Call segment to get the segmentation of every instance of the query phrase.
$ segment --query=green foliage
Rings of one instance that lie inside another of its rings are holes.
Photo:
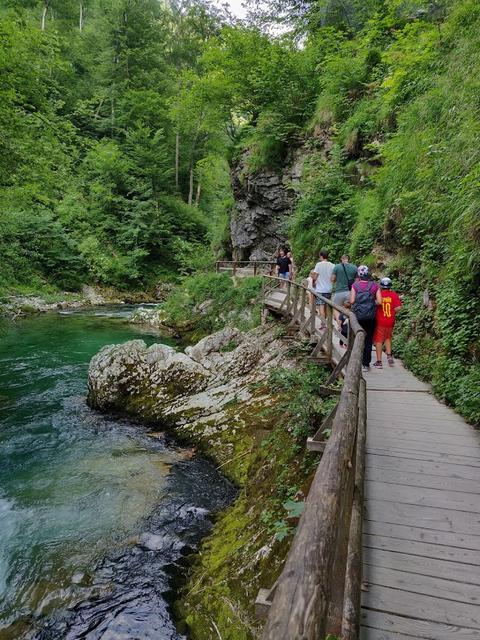
[[[292,239],[293,248],[297,261],[301,264],[307,260],[314,261],[318,256],[318,252],[322,249],[329,251],[333,256],[342,254],[347,249],[347,239],[354,224],[354,211],[351,200],[355,191],[347,178],[347,173],[341,162],[341,154],[327,162],[320,154],[315,154],[310,159],[306,168],[299,201],[289,229],[289,234]]]
[[[218,32],[219,16],[194,1],[181,15],[153,0],[90,0],[79,31],[79,3],[52,1],[46,7],[45,31],[40,30],[41,3],[10,3],[11,9],[0,8],[0,216],[2,220],[0,246],[5,248],[0,286],[5,289],[21,288],[33,283],[74,288],[87,280],[122,288],[143,285],[166,272],[186,271],[198,265],[188,261],[214,240],[218,220],[225,220],[230,201],[225,167],[226,135],[218,135],[229,108],[218,109],[228,86],[212,77],[203,89],[202,104],[197,93],[178,91],[178,76],[195,78],[199,60],[208,39]],[[182,124],[179,141],[178,186],[175,175],[175,149],[180,117]],[[201,104],[213,107],[203,115]]]
[[[162,313],[165,317],[167,324],[180,327],[193,332],[196,338],[221,329],[227,324],[233,324],[243,331],[257,326],[260,322],[260,303],[259,296],[261,288],[261,278],[257,277],[241,278],[236,285],[228,274],[205,272],[188,276],[172,290],[162,307]],[[199,311],[199,307],[204,303],[205,307]]]
[[[366,23],[362,31],[347,39],[342,33],[339,47],[331,49],[322,66],[317,109],[309,129],[315,135],[328,135],[331,147],[327,152],[315,139],[289,232],[300,268],[310,268],[320,247],[328,249],[335,260],[347,249],[354,260],[367,263],[379,274],[393,276],[396,288],[407,295],[397,333],[396,350],[416,373],[432,381],[434,390],[473,422],[480,420],[480,403],[476,385],[480,353],[478,285],[480,279],[479,152],[478,97],[480,70],[478,58],[480,16],[477,5],[468,0],[449,5],[449,13],[433,11],[429,4],[392,2]],[[427,309],[422,302],[427,293],[429,301]]]
[[[298,446],[303,447],[308,436],[312,435],[319,426],[326,414],[329,403],[321,399],[318,395],[319,384],[326,378],[325,370],[315,365],[311,364],[301,369],[297,367],[293,369],[273,369],[269,377],[269,387],[272,392],[280,394],[279,403],[275,410],[280,410],[284,415],[284,421],[287,429],[293,436]]]

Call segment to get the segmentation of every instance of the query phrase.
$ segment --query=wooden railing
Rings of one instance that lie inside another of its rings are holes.
[[[320,329],[315,313],[315,300],[310,298],[311,291],[301,284],[281,282],[278,278],[266,278],[264,280],[264,304],[270,311],[279,312],[301,331],[321,341],[325,353],[332,352],[336,330],[332,317],[334,308],[348,316],[350,329],[347,350],[334,367],[344,369],[344,380],[337,407],[326,420],[331,422],[331,432],[313,480],[283,571],[271,590],[262,590],[257,601],[258,611],[268,614],[263,640],[323,640],[329,633],[345,640],[356,640],[359,634],[362,572],[362,516],[366,422],[366,389],[362,374],[362,357],[365,335],[354,314],[324,298],[327,314],[327,328]]]
[[[250,261],[216,261],[216,271],[221,272],[225,271],[232,272],[233,277],[237,274],[237,270],[246,269],[252,269],[253,275],[269,274],[272,275],[275,273],[276,261],[267,261],[254,260]]]

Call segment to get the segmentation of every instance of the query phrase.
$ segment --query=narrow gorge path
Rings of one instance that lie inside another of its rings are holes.
[[[413,638],[478,640],[480,636],[480,434],[432,395],[428,386],[417,379],[397,361],[395,367],[365,373],[367,388],[367,426],[363,544],[363,572],[366,590],[362,594],[361,640],[405,640]]]
[[[361,601],[361,640],[480,640],[480,435],[457,414],[434,397],[429,386],[420,381],[397,360],[395,366],[365,373],[367,396],[367,426],[363,518],[363,585]],[[288,317],[294,314],[293,304],[285,303],[287,291],[277,288],[265,293],[264,304],[267,309]],[[332,361],[337,363],[342,353],[334,332]],[[320,323],[317,317],[313,334],[321,335]],[[308,320],[311,311],[305,307],[303,317]]]

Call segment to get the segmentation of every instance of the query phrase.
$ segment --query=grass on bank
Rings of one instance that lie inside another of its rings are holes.
[[[244,444],[244,450],[251,450],[251,455],[242,458],[242,486],[235,504],[218,518],[211,534],[203,543],[199,554],[195,556],[187,584],[176,606],[176,611],[180,619],[186,621],[184,631],[195,640],[210,640],[215,637],[214,620],[223,639],[252,640],[259,636],[261,626],[254,613],[254,604],[259,587],[270,587],[281,572],[319,457],[305,449],[305,438],[314,433],[331,408],[331,400],[324,399],[313,393],[328,375],[327,369],[312,365],[300,365],[293,370],[279,369],[272,373],[261,393],[270,392],[275,402],[262,410],[261,416],[251,415],[251,427],[262,432],[258,443],[252,449],[250,440]],[[308,397],[309,403],[301,402]]]
[[[233,325],[244,331],[251,329],[260,324],[261,318],[261,289],[262,281],[260,277],[240,278],[234,281],[229,275],[223,273],[207,272],[200,272],[193,275],[186,276],[170,293],[161,308],[161,312],[166,324],[188,333],[192,339],[199,339],[205,335],[220,330],[227,324]]]

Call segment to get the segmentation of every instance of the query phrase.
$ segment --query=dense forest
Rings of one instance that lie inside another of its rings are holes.
[[[87,282],[122,288],[144,287],[157,280],[208,268],[215,258],[229,253],[228,222],[233,203],[229,166],[247,149],[246,173],[279,168],[290,150],[301,148],[306,164],[297,192],[297,203],[285,233],[304,272],[323,246],[336,256],[346,250],[379,273],[391,275],[407,299],[397,349],[416,372],[433,380],[435,390],[471,419],[478,417],[479,352],[478,287],[480,270],[479,159],[480,7],[475,0],[329,0],[256,2],[249,20],[241,24],[206,2],[160,2],[156,0],[2,0],[0,31],[0,243],[2,292],[33,291],[47,286],[74,289]]]

